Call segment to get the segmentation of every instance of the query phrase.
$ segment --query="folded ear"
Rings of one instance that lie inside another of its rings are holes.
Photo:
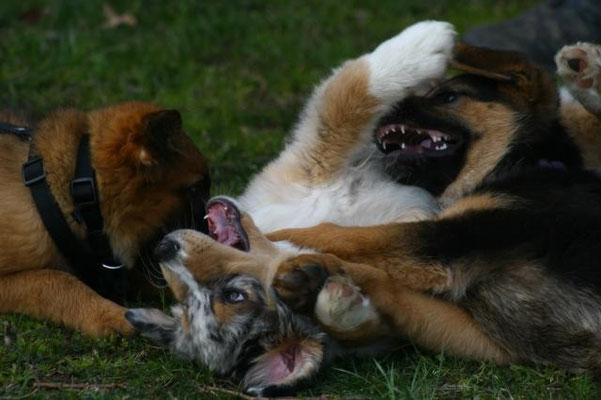
[[[453,58],[450,62],[450,67],[463,72],[505,82],[509,82],[513,79],[508,68],[523,58],[519,53],[512,52],[500,51],[468,45],[462,42],[458,41],[455,45]]]
[[[182,134],[182,120],[179,111],[175,110],[160,110],[162,111],[151,112],[143,117],[143,128],[141,146],[139,153],[139,159],[141,164],[147,167],[164,163],[169,161],[175,158],[176,150],[173,145],[175,136]]]
[[[324,362],[325,344],[317,337],[306,337],[304,338],[290,338],[281,343],[255,359],[252,366],[245,375],[242,384],[245,392],[255,396],[270,397],[291,394],[310,381],[320,370]]]
[[[496,50],[468,45],[462,42],[456,42],[453,59],[449,65],[453,68],[471,74],[494,80],[499,82],[499,90],[512,99],[513,104],[520,105],[529,112],[545,115],[553,115],[559,105],[556,87],[552,76],[522,53],[513,51]]]
[[[136,308],[138,309],[130,309],[125,313],[125,317],[131,325],[143,335],[166,347],[173,342],[177,325],[177,320],[156,309]]]

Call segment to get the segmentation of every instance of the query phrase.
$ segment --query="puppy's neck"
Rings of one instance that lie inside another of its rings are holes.
[[[74,176],[76,156],[81,138],[88,130],[88,121],[86,113],[72,109],[58,111],[41,121],[37,126],[32,145],[32,152],[38,155],[43,159],[46,178],[50,190],[72,230],[77,236],[84,237],[84,231],[81,225],[76,223],[72,216],[74,207],[70,192],[70,183]]]

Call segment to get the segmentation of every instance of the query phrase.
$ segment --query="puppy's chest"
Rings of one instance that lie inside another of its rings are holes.
[[[264,193],[258,198],[253,198],[254,204],[243,201],[243,206],[249,210],[257,226],[264,232],[268,232],[284,228],[296,228],[313,226],[321,223],[328,222],[344,225],[370,225],[390,222],[401,219],[408,209],[422,208],[425,214],[432,212],[433,204],[428,194],[390,181],[383,180],[381,176],[366,171],[348,172],[325,185],[315,186],[296,184],[277,187],[273,193]]]

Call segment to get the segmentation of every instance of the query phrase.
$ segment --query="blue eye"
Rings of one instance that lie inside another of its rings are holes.
[[[442,99],[444,103],[451,103],[457,100],[458,96],[457,94],[453,92],[448,92],[450,93],[444,93],[446,94],[442,95]]]
[[[246,298],[245,294],[241,291],[232,289],[233,290],[229,290],[224,293],[224,297],[226,302],[234,304],[239,303],[245,300]]]

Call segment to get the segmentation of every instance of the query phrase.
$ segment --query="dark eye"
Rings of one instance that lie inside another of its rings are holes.
[[[190,184],[187,188],[187,190],[191,192],[195,192],[199,191],[202,187],[204,183],[204,181],[200,180],[191,185]]]
[[[225,301],[229,303],[234,304],[239,303],[245,300],[246,300],[246,296],[244,292],[237,290],[229,290],[224,293],[224,295]]]

